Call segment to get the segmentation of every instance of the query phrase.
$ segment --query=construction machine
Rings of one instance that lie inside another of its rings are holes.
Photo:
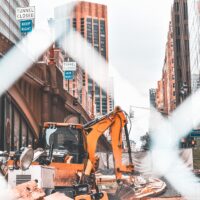
[[[133,173],[134,169],[132,161],[128,129],[127,127],[128,121],[125,112],[118,107],[116,107],[114,111],[99,118],[93,120],[85,125],[49,122],[44,123],[44,128],[41,142],[43,149],[37,149],[34,154],[30,168],[41,166],[48,166],[48,174],[52,174],[50,169],[55,169],[54,180],[54,188],[49,191],[55,190],[62,192],[76,200],[91,199],[100,199],[105,200],[109,198],[106,193],[99,191],[95,177],[95,173],[98,168],[98,163],[99,159],[96,153],[97,144],[100,137],[107,131],[109,131],[111,139],[111,143],[114,161],[114,170],[118,184],[122,181],[122,173]],[[124,165],[122,162],[123,145],[122,138],[122,133],[125,133],[129,157],[129,165]],[[30,162],[26,162],[26,169],[28,167]],[[45,179],[45,174],[42,178]],[[47,181],[48,184],[51,181]]]

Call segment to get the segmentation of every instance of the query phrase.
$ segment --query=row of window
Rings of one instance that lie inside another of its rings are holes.
[[[32,130],[31,129],[29,124],[25,118],[21,113],[15,104],[14,104],[9,96],[2,96],[1,101],[0,108],[2,116],[0,119],[1,127],[0,138],[0,144],[1,150],[14,151],[18,150],[22,147],[27,147],[25,146],[32,145],[34,148],[34,135]]]

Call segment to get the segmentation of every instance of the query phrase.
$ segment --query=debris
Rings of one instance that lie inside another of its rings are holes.
[[[37,183],[36,181],[31,181],[24,183],[16,186],[12,191],[14,194],[16,199],[19,200],[42,200],[45,195],[44,191],[42,189],[38,188]]]
[[[59,200],[72,200],[72,199],[68,197],[61,193],[57,192],[55,193],[50,195],[44,198],[44,200],[56,200],[54,199]]]

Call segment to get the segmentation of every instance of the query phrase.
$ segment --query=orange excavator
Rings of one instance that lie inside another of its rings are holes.
[[[77,200],[84,200],[96,199],[107,200],[108,198],[106,192],[99,191],[96,181],[95,173],[98,168],[98,163],[99,159],[96,155],[96,150],[99,138],[107,131],[110,133],[112,150],[114,159],[114,169],[117,182],[122,182],[122,173],[133,173],[134,169],[132,161],[131,152],[128,129],[127,127],[128,121],[125,112],[118,107],[116,107],[114,111],[106,115],[96,119],[84,125],[78,124],[59,123],[49,122],[44,123],[44,129],[42,141],[43,148],[45,151],[40,150],[35,152],[34,159],[30,166],[38,165],[51,167],[55,169],[55,177],[54,182],[55,186],[55,190],[64,193],[68,196]],[[125,133],[129,156],[129,165],[122,165],[122,159],[123,148],[122,141],[122,134]]]

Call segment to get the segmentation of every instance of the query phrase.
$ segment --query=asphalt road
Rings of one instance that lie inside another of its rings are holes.
[[[180,197],[181,196],[180,193],[177,192],[173,187],[174,186],[170,186],[172,185],[163,177],[163,178],[160,179],[162,180],[167,184],[167,188],[163,194],[159,195],[159,197]]]

